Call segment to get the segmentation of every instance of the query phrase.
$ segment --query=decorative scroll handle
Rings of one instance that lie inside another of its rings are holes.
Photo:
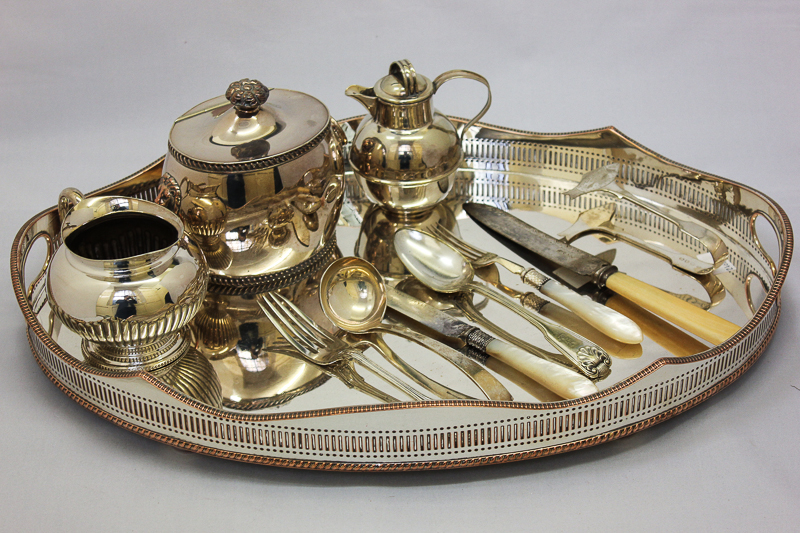
[[[479,113],[471,120],[467,123],[463,130],[465,132],[476,123],[479,119],[483,117],[490,107],[492,99],[490,86],[488,81],[482,76],[474,72],[463,70],[452,70],[439,75],[433,82],[433,92],[436,93],[441,85],[450,80],[460,78],[470,79],[481,83],[486,86],[488,94],[486,103]]]

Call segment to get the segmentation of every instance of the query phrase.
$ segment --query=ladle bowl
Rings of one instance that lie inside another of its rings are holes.
[[[347,257],[335,261],[324,273],[320,283],[320,301],[323,311],[336,326],[348,332],[361,333],[380,325],[387,308],[386,287],[380,274],[374,266],[363,260],[353,257]]]

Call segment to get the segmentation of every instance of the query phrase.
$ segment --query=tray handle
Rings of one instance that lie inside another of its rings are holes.
[[[45,239],[47,245],[46,256],[42,267],[39,272],[28,286],[26,292],[26,296],[29,302],[31,302],[35,288],[41,281],[46,274],[51,260],[54,254],[54,241],[52,236],[48,231],[44,230],[34,235],[30,240],[23,253],[21,268],[21,272],[24,274],[29,254],[37,241],[41,238]]]

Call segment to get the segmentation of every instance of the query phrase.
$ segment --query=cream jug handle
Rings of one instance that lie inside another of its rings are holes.
[[[486,103],[479,113],[471,120],[467,123],[462,131],[465,132],[477,122],[488,110],[491,104],[491,90],[488,81],[482,76],[474,72],[463,70],[452,70],[439,75],[433,82],[433,92],[436,93],[441,85],[450,80],[460,78],[465,78],[477,81],[486,86],[488,94]]]
[[[58,211],[60,220],[63,224],[65,218],[74,207],[84,199],[83,194],[76,188],[69,187],[65,189],[60,193],[58,203]]]

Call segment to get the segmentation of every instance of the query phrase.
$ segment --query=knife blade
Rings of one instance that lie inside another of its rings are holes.
[[[437,332],[447,337],[459,339],[471,347],[494,358],[524,374],[563,398],[570,399],[578,398],[598,392],[597,386],[589,379],[569,369],[531,354],[501,340],[495,338],[478,328],[451,316],[446,313],[399,290],[387,287],[387,302],[389,307],[406,315]]]
[[[472,219],[491,234],[522,247],[550,262],[575,273],[590,278],[596,285],[607,288],[668,321],[714,344],[721,344],[740,330],[739,326],[637,279],[620,272],[616,267],[597,257],[556,239],[526,223],[506,211],[485,204],[467,203],[463,208]]]

